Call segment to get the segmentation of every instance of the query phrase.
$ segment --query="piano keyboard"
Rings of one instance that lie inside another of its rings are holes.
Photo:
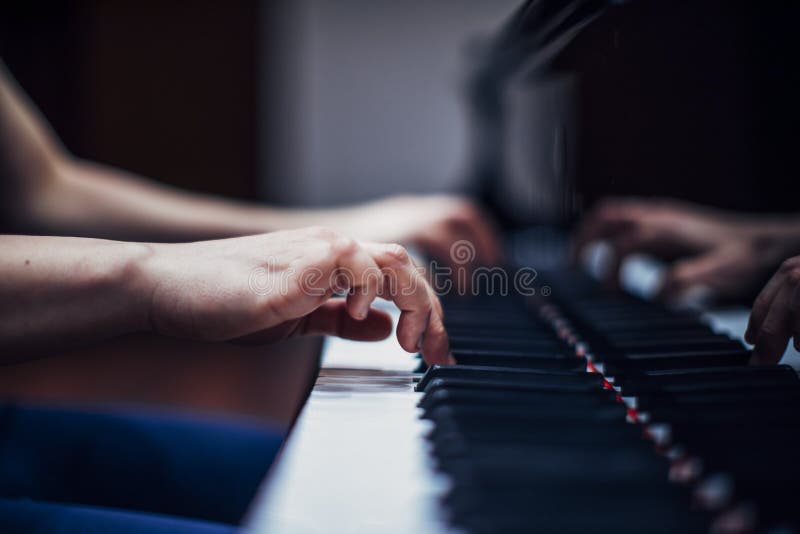
[[[338,495],[343,480],[325,481],[322,469],[344,472],[298,453],[274,477],[299,479],[291,470],[306,471],[304,482],[289,485],[294,493],[311,484],[330,483],[325,512],[299,495],[289,499],[281,483],[268,487],[249,523],[253,531],[318,532],[338,521],[346,532],[587,532],[611,529],[616,532],[791,531],[800,516],[796,506],[800,476],[795,458],[800,392],[796,371],[786,366],[746,367],[749,353],[740,342],[714,332],[692,312],[675,312],[626,296],[605,293],[592,282],[563,271],[549,274],[550,298],[488,297],[445,300],[446,320],[458,366],[430,368],[417,377],[413,403],[404,388],[410,375],[376,375],[353,379],[363,384],[394,388],[393,405],[378,408],[373,396],[360,395],[323,375],[320,383],[337,386],[352,406],[358,403],[382,424],[362,419],[361,424],[384,434],[383,441],[346,435],[359,424],[352,412],[338,418],[331,405],[326,416],[331,429],[318,448],[357,448],[362,466],[349,464],[347,473],[357,481],[351,494]],[[364,513],[366,524],[351,517],[359,509],[342,505],[350,498],[373,503],[385,498],[381,514]],[[302,498],[326,520],[286,521],[287,509],[302,507]],[[398,413],[413,417],[415,403],[422,420],[398,430],[389,424]],[[358,460],[333,452],[329,462]],[[308,420],[300,419],[300,433],[308,434]],[[403,431],[409,441],[399,445]],[[388,511],[399,505],[402,514]]]

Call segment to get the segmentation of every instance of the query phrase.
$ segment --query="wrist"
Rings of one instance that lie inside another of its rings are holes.
[[[144,243],[119,243],[118,263],[112,267],[112,275],[117,281],[116,286],[120,288],[119,301],[127,304],[124,309],[123,328],[129,332],[135,332],[152,331],[151,315],[152,311],[152,298],[159,281],[153,269],[154,259],[160,245]]]

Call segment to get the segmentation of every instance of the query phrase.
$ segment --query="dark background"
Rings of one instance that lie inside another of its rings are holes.
[[[289,53],[284,25],[290,3],[249,0],[222,2],[208,0],[157,2],[71,0],[62,2],[6,1],[0,24],[0,54],[67,145],[76,155],[110,163],[175,185],[249,200],[307,179],[269,166],[294,150],[281,137],[292,126],[267,103],[292,100],[279,80],[261,74],[284,69]],[[790,211],[796,208],[798,165],[797,24],[800,8],[794,3],[641,0],[614,5],[584,31],[558,59],[552,69],[579,72],[577,184],[580,210],[585,210],[604,194],[665,195],[728,208],[755,211]],[[322,183],[331,182],[338,201],[359,198],[356,177],[325,175],[326,166],[296,196],[311,196]],[[394,182],[382,186],[387,193],[404,186]],[[380,181],[382,176],[373,172],[358,179]],[[389,123],[380,137],[392,138],[392,127]],[[322,20],[321,24],[346,24],[349,20]],[[335,137],[348,136],[347,128],[341,128]],[[358,4],[348,3],[350,11],[357,14]],[[439,178],[424,176],[421,180],[433,183]],[[297,150],[301,160],[309,153]]]
[[[177,1],[161,2],[121,0],[111,2],[76,0],[63,2],[17,1],[4,3],[0,26],[0,53],[17,79],[52,124],[68,148],[76,155],[112,164],[182,187],[241,198],[255,198],[257,189],[255,164],[257,105],[256,90],[258,1]]]
[[[730,209],[750,211],[796,211],[800,160],[797,153],[800,118],[798,60],[800,5],[796,2],[755,2],[720,0],[641,1],[626,2],[610,8],[574,41],[554,68],[577,70],[583,76],[578,101],[581,117],[578,188],[588,205],[604,194],[627,194],[673,196]]]

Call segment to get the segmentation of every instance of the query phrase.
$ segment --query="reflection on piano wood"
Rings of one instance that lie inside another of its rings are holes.
[[[796,372],[788,366],[746,367],[749,352],[740,342],[711,330],[695,313],[670,311],[626,296],[606,294],[588,280],[563,272],[548,275],[554,296],[531,301],[513,297],[484,297],[446,302],[446,320],[458,366],[429,368],[411,392],[412,372],[325,370],[316,386],[282,457],[254,506],[248,526],[253,532],[582,532],[608,530],[619,532],[703,532],[713,528],[766,531],[797,524],[800,514],[794,505],[800,485],[800,467],[794,460],[798,437],[800,389]]]

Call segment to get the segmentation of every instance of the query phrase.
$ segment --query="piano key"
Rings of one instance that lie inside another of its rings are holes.
[[[495,355],[490,352],[483,354],[452,352],[457,363],[463,365],[500,367],[511,368],[524,368],[544,370],[562,370],[585,371],[586,367],[586,359],[577,357],[563,358],[565,357],[558,358],[522,355],[504,355],[506,354]]]
[[[749,351],[741,349],[732,351],[697,351],[658,353],[630,354],[609,359],[597,359],[603,362],[605,374],[621,379],[625,373],[640,371],[650,371],[695,368],[706,368],[740,366],[745,365],[749,360],[751,356]]]
[[[433,365],[427,370],[416,386],[416,391],[424,391],[429,382],[437,378],[476,378],[493,380],[511,380],[522,381],[532,384],[576,385],[593,384],[602,385],[602,376],[588,373],[554,370],[550,371],[516,368],[499,368],[484,366],[468,366],[464,365],[448,366]]]
[[[538,391],[525,391],[502,389],[494,389],[445,387],[433,388],[429,386],[428,391],[418,405],[425,410],[441,405],[467,404],[474,405],[552,405],[581,407],[587,409],[615,402],[613,395],[609,390],[603,390],[590,394],[578,394],[570,392]]]
[[[565,384],[543,383],[507,378],[499,380],[489,378],[483,379],[479,376],[465,378],[441,377],[432,379],[425,388],[425,392],[429,393],[441,388],[457,388],[462,387],[509,391],[517,390],[522,391],[535,391],[561,393],[565,392],[580,393],[594,393],[603,392],[614,393],[608,389],[604,389],[602,383],[591,382],[584,384]]]
[[[713,368],[655,371],[626,374],[618,384],[615,380],[615,385],[619,385],[625,395],[637,396],[652,392],[664,391],[671,392],[695,392],[719,390],[732,390],[773,385],[798,385],[798,376],[790,367],[783,365],[773,366]]]

